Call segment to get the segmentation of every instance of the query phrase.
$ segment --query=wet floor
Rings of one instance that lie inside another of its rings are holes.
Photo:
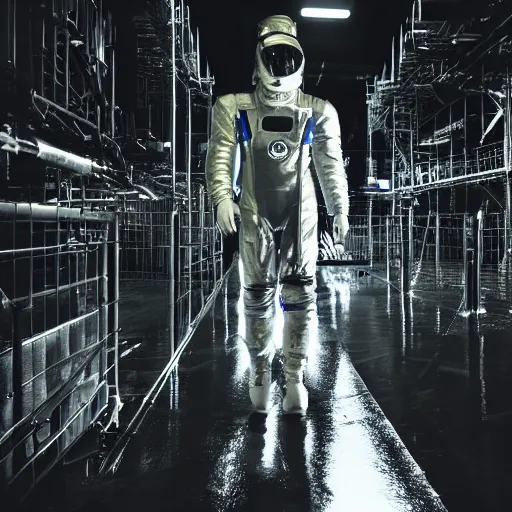
[[[403,298],[396,288],[378,285],[374,280],[359,280],[358,292],[345,299],[348,313],[343,324],[343,341],[358,372],[416,460],[422,468],[450,511],[476,510],[497,511],[508,510],[511,496],[509,482],[512,475],[512,446],[508,433],[512,419],[511,379],[512,361],[512,329],[511,298],[512,282],[487,276],[483,283],[483,307],[488,312],[477,319],[463,315],[463,289],[449,285],[436,292],[428,286],[416,286],[412,298]],[[337,276],[330,276],[331,285],[348,293],[348,287],[333,284]],[[366,317],[363,327],[357,320]]]
[[[310,409],[305,420],[285,418],[280,413],[281,385],[278,357],[275,362],[275,407],[264,422],[251,415],[247,391],[248,353],[239,335],[244,328],[236,274],[232,274],[212,313],[204,319],[156,402],[117,460],[114,475],[94,480],[98,459],[71,464],[53,474],[35,496],[29,511],[144,510],[151,501],[153,510],[284,510],[417,511],[444,510],[371,397],[371,393],[395,428],[450,512],[473,510],[506,511],[510,502],[509,480],[512,475],[512,444],[508,434],[512,420],[511,377],[512,373],[511,316],[501,302],[478,322],[457,314],[458,292],[415,292],[416,298],[406,299],[379,279],[338,268],[324,268],[319,272],[319,333],[312,342],[306,386],[310,389]],[[349,361],[349,357],[366,385],[362,384]]]
[[[128,423],[146,395],[168,363],[176,347],[185,336],[189,327],[200,311],[213,287],[211,282],[195,283],[191,291],[185,290],[174,311],[176,317],[175,336],[177,342],[175,346],[171,347],[171,309],[169,303],[169,281],[130,280],[121,280],[120,287],[119,323],[121,328],[119,336],[119,376],[120,394],[123,398],[123,407],[120,414],[121,425]]]

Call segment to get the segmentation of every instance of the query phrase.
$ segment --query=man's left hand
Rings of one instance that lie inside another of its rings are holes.
[[[333,227],[333,240],[335,245],[344,245],[345,241],[345,238],[348,233],[349,229],[349,225],[348,216],[345,214],[338,214],[334,216]]]

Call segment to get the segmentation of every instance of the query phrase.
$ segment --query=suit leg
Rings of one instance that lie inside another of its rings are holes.
[[[275,311],[275,296],[277,284],[276,261],[276,249],[273,230],[268,222],[262,218],[255,220],[252,217],[246,220],[242,214],[240,238],[240,253],[242,262],[244,290],[244,309],[246,325],[246,335],[245,340],[251,357],[251,371],[249,387],[250,396],[255,409],[261,412],[266,412],[268,408],[271,378],[270,371],[272,361],[275,351],[273,340],[273,334]]]
[[[313,320],[316,314],[316,267],[318,255],[317,224],[317,212],[307,212],[303,213],[302,244],[302,250],[299,260],[299,266],[295,265],[294,255],[296,241],[293,236],[295,229],[292,221],[285,229],[281,244],[280,279],[282,285],[280,297],[284,316],[283,349],[284,359],[284,368],[286,383],[286,393],[283,403],[284,412],[304,414],[308,405],[307,392],[303,383],[303,375],[306,367],[310,336]]]

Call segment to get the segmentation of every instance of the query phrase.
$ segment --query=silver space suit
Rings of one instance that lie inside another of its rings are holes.
[[[220,215],[232,216],[237,209],[232,200],[239,190],[240,234],[240,255],[243,267],[246,340],[251,356],[250,396],[256,410],[267,413],[270,399],[270,371],[275,349],[272,341],[276,285],[281,284],[280,301],[284,314],[283,348],[286,389],[283,405],[284,413],[304,413],[308,404],[307,392],[303,384],[303,372],[306,366],[310,323],[316,312],[316,265],[318,253],[317,232],[318,213],[316,196],[310,165],[312,156],[329,214],[347,217],[349,205],[348,189],[340,142],[340,127],[336,110],[329,102],[304,94],[299,88],[303,81],[304,55],[296,36],[296,24],[287,16],[273,16],[260,23],[254,77],[255,92],[248,94],[232,94],[219,97],[215,104],[206,167],[208,189]],[[235,165],[237,146],[241,154],[240,173]]]

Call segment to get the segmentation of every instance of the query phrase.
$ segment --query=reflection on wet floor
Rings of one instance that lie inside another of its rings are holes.
[[[84,485],[84,464],[67,466],[65,471],[53,475],[35,497],[38,511],[144,510],[150,500],[159,509],[190,510],[396,510],[425,511],[442,509],[415,466],[393,440],[392,432],[372,401],[370,391],[450,512],[473,510],[497,511],[508,510],[509,480],[512,473],[512,443],[508,434],[512,420],[510,381],[512,362],[511,334],[512,318],[503,302],[487,303],[488,314],[478,320],[458,314],[460,295],[458,290],[438,292],[416,290],[413,298],[404,297],[379,279],[340,268],[323,268],[319,274],[319,335],[312,343],[306,384],[310,390],[310,409],[305,420],[288,421],[280,415],[281,386],[280,359],[275,358],[275,406],[265,423],[251,414],[247,388],[248,355],[240,333],[244,333],[238,281],[233,274],[215,307],[214,315],[205,318],[151,411],[129,442],[114,476]],[[347,358],[347,352],[368,390],[362,385]],[[94,459],[88,461],[89,476],[93,476]]]
[[[343,323],[342,338],[356,369],[437,491],[450,511],[475,510],[509,510],[503,501],[510,497],[508,481],[511,475],[512,465],[508,460],[512,454],[512,447],[507,434],[512,418],[512,401],[509,394],[512,363],[512,319],[510,303],[499,299],[507,296],[497,294],[498,286],[486,294],[485,307],[487,314],[476,318],[461,315],[462,290],[450,289],[435,291],[415,289],[412,298],[401,296],[398,291],[372,279],[365,279],[349,286],[331,284],[329,287],[351,289],[350,312]],[[511,289],[509,284],[501,290]]]
[[[172,354],[170,331],[171,319],[171,310],[169,306],[169,281],[149,281],[121,280],[119,313],[121,330],[119,337],[120,343],[119,383],[124,405],[121,411],[121,423],[128,422],[139,406],[142,400],[167,364]],[[194,284],[191,294],[186,294],[175,309],[176,319],[176,339],[182,341],[193,319],[197,316],[213,288],[210,282],[198,283]]]

